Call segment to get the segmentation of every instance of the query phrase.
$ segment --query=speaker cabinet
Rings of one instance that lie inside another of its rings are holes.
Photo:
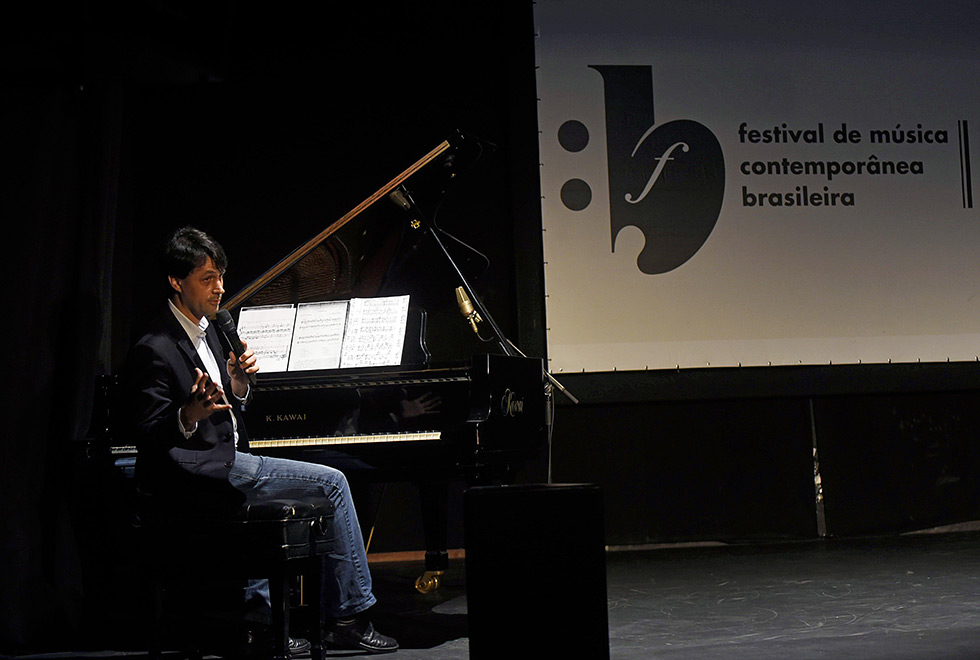
[[[497,660],[524,652],[530,657],[609,659],[603,505],[599,486],[588,484],[542,484],[536,485],[471,487],[464,493],[465,559],[470,658],[474,660]]]

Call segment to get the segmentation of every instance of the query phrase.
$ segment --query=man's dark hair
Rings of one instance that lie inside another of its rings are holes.
[[[162,264],[165,277],[173,276],[178,279],[186,278],[192,271],[201,266],[210,258],[221,273],[225,272],[227,268],[227,257],[221,245],[214,239],[204,232],[192,227],[184,227],[177,230],[170,238],[165,247]],[[167,284],[166,288],[168,297],[173,294],[173,289]]]

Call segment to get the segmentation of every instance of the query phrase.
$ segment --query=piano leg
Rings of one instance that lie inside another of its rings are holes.
[[[448,568],[448,483],[444,481],[429,481],[418,484],[421,502],[423,531],[425,544],[425,572],[416,581],[416,590],[421,593],[429,593],[438,589],[440,578]]]

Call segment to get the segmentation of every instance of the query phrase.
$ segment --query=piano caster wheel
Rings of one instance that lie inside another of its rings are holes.
[[[418,592],[423,594],[437,591],[440,585],[440,577],[445,571],[426,571],[415,581],[415,587]]]

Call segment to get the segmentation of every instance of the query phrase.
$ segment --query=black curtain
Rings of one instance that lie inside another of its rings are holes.
[[[33,71],[8,80],[0,91],[0,205],[6,237],[5,363],[3,433],[0,449],[0,521],[3,530],[0,556],[0,649],[9,650],[58,645],[57,635],[76,636],[83,621],[82,567],[75,533],[78,493],[73,491],[76,460],[88,429],[96,375],[106,371],[109,357],[110,281],[120,166],[122,85],[106,81],[87,81],[62,73]]]

